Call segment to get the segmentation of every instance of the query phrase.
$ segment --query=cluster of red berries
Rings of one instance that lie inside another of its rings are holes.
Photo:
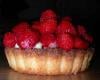
[[[40,20],[36,21],[33,21],[31,25],[27,22],[24,21],[19,23],[13,27],[12,31],[11,32],[7,32],[4,36],[4,40],[3,42],[5,47],[14,47],[16,43],[17,44],[18,44],[20,48],[24,49],[33,48],[39,41],[40,43],[41,41],[43,49],[45,47],[49,48],[54,47],[56,47],[61,48],[68,51],[69,50],[74,49],[72,48],[81,49],[87,49],[89,46],[93,41],[93,37],[87,33],[87,32],[84,26],[80,25],[79,25],[75,27],[73,26],[76,26],[72,24],[71,19],[70,17],[66,17],[62,18],[60,22],[58,24],[57,17],[57,16],[54,11],[53,11],[49,9],[50,10],[47,10],[41,13]]]

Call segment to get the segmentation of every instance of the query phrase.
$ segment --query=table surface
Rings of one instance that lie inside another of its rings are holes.
[[[71,75],[63,76],[65,75],[55,76],[46,76],[32,75],[19,73],[12,70],[11,68],[7,67],[1,67],[0,70],[0,80],[100,80],[100,70],[98,70],[90,69],[84,72],[80,73],[76,75]]]

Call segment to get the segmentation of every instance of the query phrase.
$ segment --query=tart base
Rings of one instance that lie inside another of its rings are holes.
[[[85,50],[74,49],[70,51],[66,52],[65,50],[57,49],[26,49],[24,50],[16,48],[5,48],[5,52],[9,65],[12,69],[21,73],[33,74],[42,75],[60,75],[77,74],[79,72],[85,71],[88,67],[91,60],[93,56],[93,52],[95,52],[91,49]]]

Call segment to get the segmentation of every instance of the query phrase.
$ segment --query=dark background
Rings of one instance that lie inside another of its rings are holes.
[[[49,9],[53,9],[60,17],[67,16],[71,16],[73,20],[73,23],[77,24],[81,24],[85,25],[88,31],[92,36],[93,34],[94,40],[94,46],[96,50],[95,51],[95,55],[92,61],[92,67],[98,68],[100,67],[99,62],[100,59],[99,58],[100,56],[98,52],[97,53],[96,42],[96,32],[97,34],[96,27],[97,27],[96,24],[96,17],[97,19],[96,11],[97,9],[96,4],[96,0],[0,0],[0,62],[1,66],[3,65],[7,65],[7,61],[4,54],[4,49],[2,44],[3,36],[5,32],[10,31],[10,30],[13,26],[14,25],[18,22],[22,20],[26,20],[30,22],[33,20],[39,19],[40,15],[40,13],[44,10]]]

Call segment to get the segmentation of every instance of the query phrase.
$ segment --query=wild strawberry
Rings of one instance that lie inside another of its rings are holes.
[[[91,35],[87,34],[85,34],[84,37],[84,39],[91,43],[93,42],[93,37]]]
[[[81,25],[78,25],[77,27],[79,35],[84,36],[87,32],[85,27]]]
[[[32,23],[32,27],[33,31],[34,29],[39,31],[40,27],[41,27],[41,25],[39,21],[36,21]]]
[[[49,45],[53,44],[51,45],[55,44],[56,47],[55,41],[56,43],[56,39],[54,35],[52,34],[42,34],[41,39],[40,40],[44,48],[45,47],[53,47]]]
[[[76,30],[72,24],[72,23],[66,20],[62,20],[60,24],[59,24],[57,29],[57,33],[69,33],[73,35],[76,35],[77,34]]]
[[[26,31],[26,33],[25,31],[23,35],[23,32],[20,36],[19,34],[17,41],[19,46],[24,49],[31,48],[33,48],[36,43],[37,43],[39,39],[39,35],[35,32],[31,31]]]
[[[72,21],[71,17],[69,16],[65,16],[65,18],[64,16],[62,20]]]
[[[10,32],[7,32],[4,36],[4,38],[3,43],[5,47],[14,47],[16,43],[16,38],[14,34]]]
[[[69,50],[73,48],[74,44],[74,40],[72,36],[70,34],[66,33],[62,33],[61,35],[60,33],[57,37],[57,41],[58,47],[59,47],[68,51]]]
[[[45,21],[49,19],[54,19],[55,20],[57,16],[56,16],[55,12],[49,9],[41,13],[40,21],[43,22],[41,21]]]
[[[80,36],[81,36],[86,40],[91,43],[93,42],[93,37],[87,33],[87,32],[84,26],[80,26],[79,24],[78,28],[78,32]]]
[[[21,22],[15,26],[14,27],[12,30],[15,34],[19,34],[29,30],[31,29],[29,27],[31,26],[26,22]]]
[[[41,23],[40,32],[43,33],[51,33],[55,32],[57,24],[58,23],[54,20],[48,20],[46,21]]]
[[[87,49],[89,45],[88,44],[86,41],[78,37],[76,37],[75,40],[75,48],[82,49]]]

